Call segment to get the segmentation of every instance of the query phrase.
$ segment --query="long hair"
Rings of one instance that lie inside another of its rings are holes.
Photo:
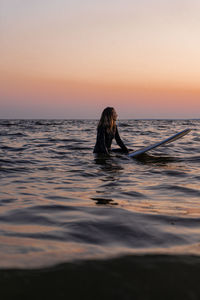
[[[116,127],[116,122],[113,117],[114,115],[114,108],[112,107],[106,107],[103,111],[97,127],[97,128],[101,127],[105,127],[107,132],[110,133],[108,132],[113,132],[114,134]]]

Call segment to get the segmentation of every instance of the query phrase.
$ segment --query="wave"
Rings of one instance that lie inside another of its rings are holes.
[[[196,129],[181,140],[155,151],[135,159],[130,159],[126,155],[113,153],[110,157],[93,155],[93,149],[96,139],[96,120],[1,120],[0,133],[1,137],[0,146],[0,220],[1,226],[0,235],[1,247],[0,252],[1,260],[0,267],[7,266],[16,266],[21,267],[28,264],[35,266],[56,264],[60,262],[84,259],[109,258],[110,255],[119,256],[127,254],[142,254],[153,253],[157,255],[161,253],[169,254],[186,253],[200,254],[198,245],[200,236],[199,227],[200,210],[199,205],[199,157],[198,128],[200,121],[170,120],[122,120],[120,133],[123,140],[128,143],[129,148],[136,149],[141,145],[153,143],[161,136],[170,134],[180,130],[189,124]]]

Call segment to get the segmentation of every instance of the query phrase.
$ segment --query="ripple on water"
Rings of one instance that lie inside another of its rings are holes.
[[[1,246],[0,253],[2,264],[7,265],[18,266],[30,262],[40,265],[44,260],[46,265],[66,260],[114,255],[120,255],[124,253],[183,253],[188,246],[192,252],[199,255],[199,247],[192,247],[199,243],[200,235],[199,226],[200,210],[198,206],[200,191],[198,187],[199,175],[199,143],[198,128],[200,121],[170,120],[126,120],[120,121],[119,130],[122,137],[131,149],[137,149],[144,145],[151,144],[159,140],[159,136],[168,136],[189,126],[197,128],[181,140],[136,159],[130,159],[126,156],[121,154],[113,154],[109,157],[92,155],[93,147],[96,140],[96,120],[0,120],[0,133],[1,137],[0,150],[0,222],[1,226],[0,237]]]

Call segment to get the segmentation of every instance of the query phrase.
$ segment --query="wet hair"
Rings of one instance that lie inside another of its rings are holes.
[[[101,117],[99,121],[98,126],[97,128],[101,127],[105,127],[108,133],[109,132],[113,132],[114,134],[116,127],[116,123],[113,117],[115,111],[113,107],[106,107],[103,111]]]

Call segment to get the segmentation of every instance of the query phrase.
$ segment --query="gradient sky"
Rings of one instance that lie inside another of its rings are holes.
[[[0,0],[0,118],[98,118],[104,106],[114,106],[118,112],[119,118],[200,118],[200,36],[199,32],[200,24],[200,0],[100,0]]]

